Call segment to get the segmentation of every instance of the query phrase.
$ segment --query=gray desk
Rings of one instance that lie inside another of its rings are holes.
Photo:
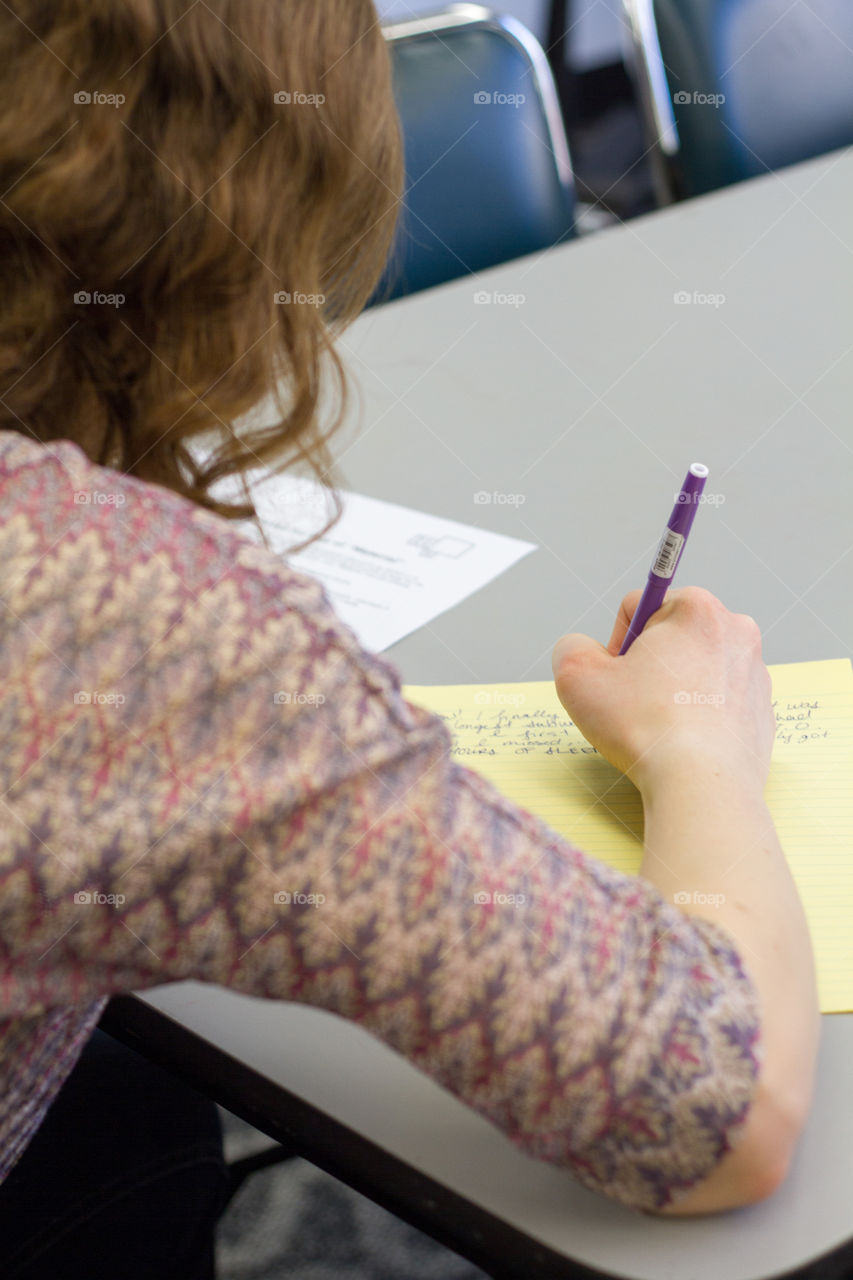
[[[606,639],[621,594],[642,582],[662,519],[689,461],[704,460],[712,471],[707,490],[726,499],[699,512],[684,575],[761,621],[769,662],[850,655],[852,649],[853,482],[853,152],[834,156],[652,216],[538,258],[521,261],[369,313],[346,338],[348,360],[362,390],[361,434],[347,429],[338,440],[342,481],[357,490],[534,540],[541,548],[498,580],[391,651],[407,680],[421,683],[548,678],[550,645],[563,630],[580,629]],[[584,1191],[555,1169],[529,1161],[489,1126],[368,1035],[322,1012],[258,1001],[188,983],[146,994],[145,1001],[240,1063],[368,1139],[428,1179],[414,1216],[482,1261],[474,1236],[507,1227],[528,1244],[527,1276],[558,1276],[557,1255],[631,1280],[743,1280],[776,1276],[833,1248],[853,1234],[853,1017],[826,1017],[815,1108],[787,1185],[766,1204],[708,1220],[660,1221],[630,1212]],[[441,1229],[441,1193],[448,1189],[484,1215],[468,1237]],[[523,305],[474,303],[477,290],[526,295]],[[726,295],[723,304],[673,302],[680,291]],[[524,495],[523,505],[474,502],[477,493]]]

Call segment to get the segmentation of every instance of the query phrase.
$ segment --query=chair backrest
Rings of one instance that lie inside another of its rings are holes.
[[[658,165],[659,186],[671,183],[668,194],[698,194],[853,143],[853,2],[849,0],[623,0],[634,38],[636,68],[647,127],[664,165]]]
[[[386,274],[373,301],[389,300],[561,242],[574,234],[574,186],[563,124],[547,58],[531,33],[515,19],[495,15],[480,5],[456,4],[436,14],[386,28],[394,71],[395,96],[402,126],[406,161],[406,186],[398,229]]]

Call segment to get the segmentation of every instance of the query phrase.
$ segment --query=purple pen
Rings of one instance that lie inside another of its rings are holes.
[[[662,605],[668,588],[671,584],[693,522],[698,504],[709,472],[706,465],[694,462],[690,467],[656,554],[646,585],[620,650],[620,656],[625,654],[650,618]]]

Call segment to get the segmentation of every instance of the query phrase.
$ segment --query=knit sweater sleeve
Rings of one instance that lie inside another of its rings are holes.
[[[222,521],[162,489],[92,466],[72,443],[42,447],[7,437],[0,448],[0,711],[4,821],[0,838],[0,1012],[0,1074],[14,1072],[21,1029],[116,993],[189,977],[335,1011],[373,1032],[498,1126],[529,1153],[563,1166],[588,1186],[636,1207],[662,1207],[706,1176],[738,1137],[754,1094],[759,1064],[757,997],[730,937],[709,922],[687,918],[642,879],[619,874],[587,856],[453,761],[442,721],[406,703],[391,665],[365,652],[335,616],[320,587]]]

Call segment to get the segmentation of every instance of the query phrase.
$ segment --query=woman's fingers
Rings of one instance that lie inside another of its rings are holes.
[[[637,589],[628,593],[622,600],[607,649],[614,656],[618,654],[627,631],[642,594],[641,590]]]

